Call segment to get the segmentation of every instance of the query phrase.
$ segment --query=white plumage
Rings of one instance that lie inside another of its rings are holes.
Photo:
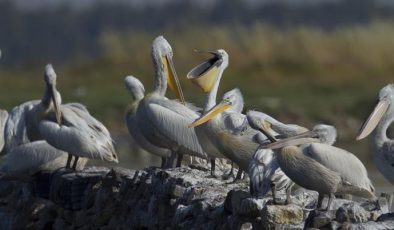
[[[55,148],[47,143],[46,141],[36,141],[34,142],[28,143],[20,145],[14,148],[9,152],[2,158],[2,162],[0,166],[0,171],[7,174],[14,175],[32,175],[40,171],[46,170],[51,171],[56,170],[65,166],[67,160],[68,154],[65,152]],[[77,169],[82,169],[86,163],[88,159],[81,159],[78,163]]]

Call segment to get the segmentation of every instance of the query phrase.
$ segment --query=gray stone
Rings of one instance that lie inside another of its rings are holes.
[[[345,204],[338,209],[336,213],[336,220],[341,223],[346,222],[354,222],[358,223],[367,222],[367,221],[372,219],[372,217],[371,213],[366,210],[357,203],[353,202]]]
[[[212,229],[216,230],[225,229],[303,229],[312,227],[332,229],[391,229],[394,221],[394,214],[385,214],[390,199],[383,195],[376,202],[368,201],[358,202],[335,198],[332,211],[324,212],[314,211],[318,193],[298,188],[292,195],[292,205],[272,205],[272,198],[268,196],[262,199],[252,198],[248,192],[248,184],[244,181],[228,183],[216,178],[211,178],[207,172],[186,167],[164,170],[153,167],[137,171],[119,168],[113,169],[98,167],[89,167],[77,172],[64,170],[41,173],[32,182],[20,181],[0,181],[0,214],[0,229]],[[366,223],[355,223],[368,219]],[[343,223],[336,220],[336,215]]]
[[[390,230],[394,229],[394,221],[383,222],[379,222],[369,221],[370,222],[362,223],[351,223],[347,222],[343,224],[342,229],[351,230]]]
[[[257,217],[261,215],[261,212],[263,209],[268,200],[269,199],[262,199],[250,198],[246,198],[244,199],[243,199],[237,213],[240,215],[252,217]]]
[[[229,212],[229,213],[236,214],[240,208],[242,200],[249,197],[250,196],[248,192],[240,190],[231,190],[228,194],[225,201],[224,206],[225,210]]]
[[[266,205],[263,210],[261,215],[263,222],[267,225],[265,226],[269,228],[276,225],[297,225],[302,223],[303,221],[303,212],[302,208],[296,205],[292,204],[289,205],[282,206],[278,205]]]

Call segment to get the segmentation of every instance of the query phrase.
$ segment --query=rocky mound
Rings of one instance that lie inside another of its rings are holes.
[[[317,196],[315,192],[299,189],[293,193],[292,205],[274,205],[271,198],[257,199],[250,197],[248,190],[248,182],[231,183],[207,176],[208,172],[187,167],[164,170],[153,168],[137,171],[119,168],[114,169],[90,167],[79,172],[61,171],[40,173],[29,181],[0,181],[0,229],[216,229],[303,229],[307,227],[325,229],[394,229],[394,213],[389,213],[391,196],[383,195],[375,202],[359,202],[343,199],[336,199],[333,206],[334,210],[327,212],[314,211],[317,201]]]

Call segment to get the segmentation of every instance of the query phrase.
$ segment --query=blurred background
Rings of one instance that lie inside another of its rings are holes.
[[[152,89],[153,69],[150,57],[150,44],[157,35],[164,35],[171,44],[174,51],[174,60],[187,100],[201,107],[204,99],[199,90],[186,80],[186,73],[205,58],[192,52],[194,48],[205,50],[224,48],[230,54],[230,66],[225,72],[220,88],[220,94],[237,86],[244,94],[246,105],[245,111],[251,109],[263,111],[274,116],[284,122],[300,124],[311,128],[314,124],[323,122],[337,126],[339,136],[337,145],[354,153],[365,163],[379,191],[392,191],[388,183],[376,170],[372,158],[370,138],[356,143],[355,137],[363,121],[372,110],[380,87],[393,82],[394,68],[394,3],[389,0],[222,0],[110,0],[0,0],[0,47],[2,54],[0,61],[0,107],[8,110],[25,101],[40,98],[43,93],[43,71],[46,63],[52,63],[58,75],[58,88],[62,94],[64,102],[80,102],[85,104],[93,115],[107,126],[115,139],[121,166],[137,169],[152,165],[159,165],[159,158],[141,151],[128,134],[124,121],[125,107],[133,101],[123,85],[124,77],[131,74],[141,79],[148,91]]]

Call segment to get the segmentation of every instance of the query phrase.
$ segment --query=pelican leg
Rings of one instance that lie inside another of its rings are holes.
[[[161,157],[161,168],[165,168],[167,164],[167,157]]]
[[[329,201],[328,199],[327,207],[326,211],[329,211],[331,208],[332,202],[335,198],[335,196],[332,192],[329,196]]]
[[[71,168],[72,155],[70,154],[68,154],[67,162],[65,168],[69,169],[70,168]]]
[[[181,167],[183,156],[183,154],[178,153],[177,162],[176,163],[176,167]]]
[[[167,160],[166,168],[172,168],[174,164],[175,159],[177,155],[176,154],[173,150],[171,154],[171,155]]]
[[[211,158],[210,160],[211,168],[211,176],[214,177],[215,177],[215,158]]]
[[[72,168],[75,172],[77,165],[77,163],[79,159],[79,156],[75,156],[74,162],[73,163]]]
[[[237,180],[243,179],[243,170],[239,169],[238,170],[236,177],[234,181],[239,181]]]
[[[324,197],[324,195],[320,193],[319,192],[318,200],[317,209],[321,210],[322,208],[322,204]]]

